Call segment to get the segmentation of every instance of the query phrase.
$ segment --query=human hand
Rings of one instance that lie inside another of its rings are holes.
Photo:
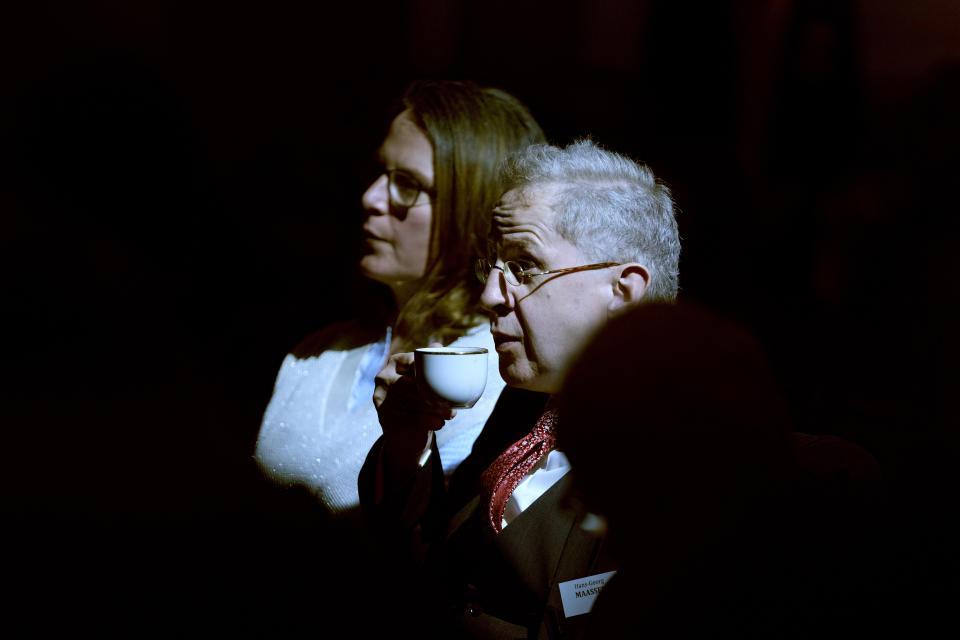
[[[373,399],[384,435],[384,458],[388,466],[409,471],[415,469],[421,456],[430,445],[433,431],[443,428],[446,420],[452,419],[456,414],[456,410],[431,404],[419,393],[414,376],[415,372],[414,354],[409,352],[392,355],[376,377]],[[429,346],[442,346],[437,343]]]

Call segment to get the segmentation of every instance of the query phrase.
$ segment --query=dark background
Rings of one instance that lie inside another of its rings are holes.
[[[323,576],[323,517],[264,484],[252,463],[253,444],[278,366],[287,349],[314,329],[350,315],[364,162],[385,132],[384,110],[408,81],[422,77],[467,78],[503,87],[525,100],[555,144],[586,136],[651,165],[675,193],[684,248],[680,274],[683,293],[742,320],[764,340],[792,406],[798,430],[844,436],[873,452],[885,471],[901,536],[903,582],[933,609],[953,587],[956,497],[957,221],[955,198],[960,100],[960,9],[952,1],[693,2],[611,0],[351,3],[332,4],[86,0],[4,9],[0,21],[0,144],[0,233],[6,345],[3,357],[3,510],[10,558],[24,603],[41,603],[33,623],[44,627],[51,603],[74,602],[66,617],[88,626],[197,618],[208,627],[280,631],[273,609],[256,607],[291,588],[322,617],[330,607],[312,600],[307,567]],[[232,604],[210,608],[214,596]]]

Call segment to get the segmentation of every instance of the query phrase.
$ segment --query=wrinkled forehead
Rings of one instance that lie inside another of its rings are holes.
[[[499,246],[505,242],[519,242],[531,235],[543,238],[544,234],[555,233],[554,226],[555,212],[553,208],[554,195],[558,187],[551,184],[517,188],[506,192],[494,207],[491,231],[491,240]]]
[[[521,185],[507,190],[500,198],[494,208],[496,210],[510,211],[515,209],[542,206],[550,207],[554,199],[555,194],[559,192],[562,185],[551,182],[549,183],[537,183]]]

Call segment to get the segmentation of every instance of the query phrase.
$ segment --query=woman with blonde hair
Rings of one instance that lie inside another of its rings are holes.
[[[304,486],[314,493],[336,520],[347,520],[359,515],[357,477],[367,452],[381,433],[372,399],[375,377],[389,355],[438,342],[449,346],[487,346],[490,359],[486,392],[473,409],[463,410],[435,434],[447,476],[469,453],[504,385],[498,374],[497,357],[487,322],[478,308],[481,289],[472,273],[474,257],[485,255],[490,211],[500,195],[496,167],[506,154],[543,140],[543,133],[527,108],[507,92],[466,82],[417,82],[410,86],[378,152],[381,172],[361,197],[366,216],[363,226],[364,252],[359,264],[362,275],[389,288],[391,303],[384,314],[330,325],[306,339],[284,358],[258,437],[255,458],[266,476],[280,484]]]

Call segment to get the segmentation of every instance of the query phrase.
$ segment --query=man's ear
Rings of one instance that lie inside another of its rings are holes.
[[[613,283],[613,294],[608,309],[611,315],[616,314],[637,305],[646,293],[650,282],[650,274],[644,266],[638,263],[625,263],[618,266],[615,272],[616,277]]]

